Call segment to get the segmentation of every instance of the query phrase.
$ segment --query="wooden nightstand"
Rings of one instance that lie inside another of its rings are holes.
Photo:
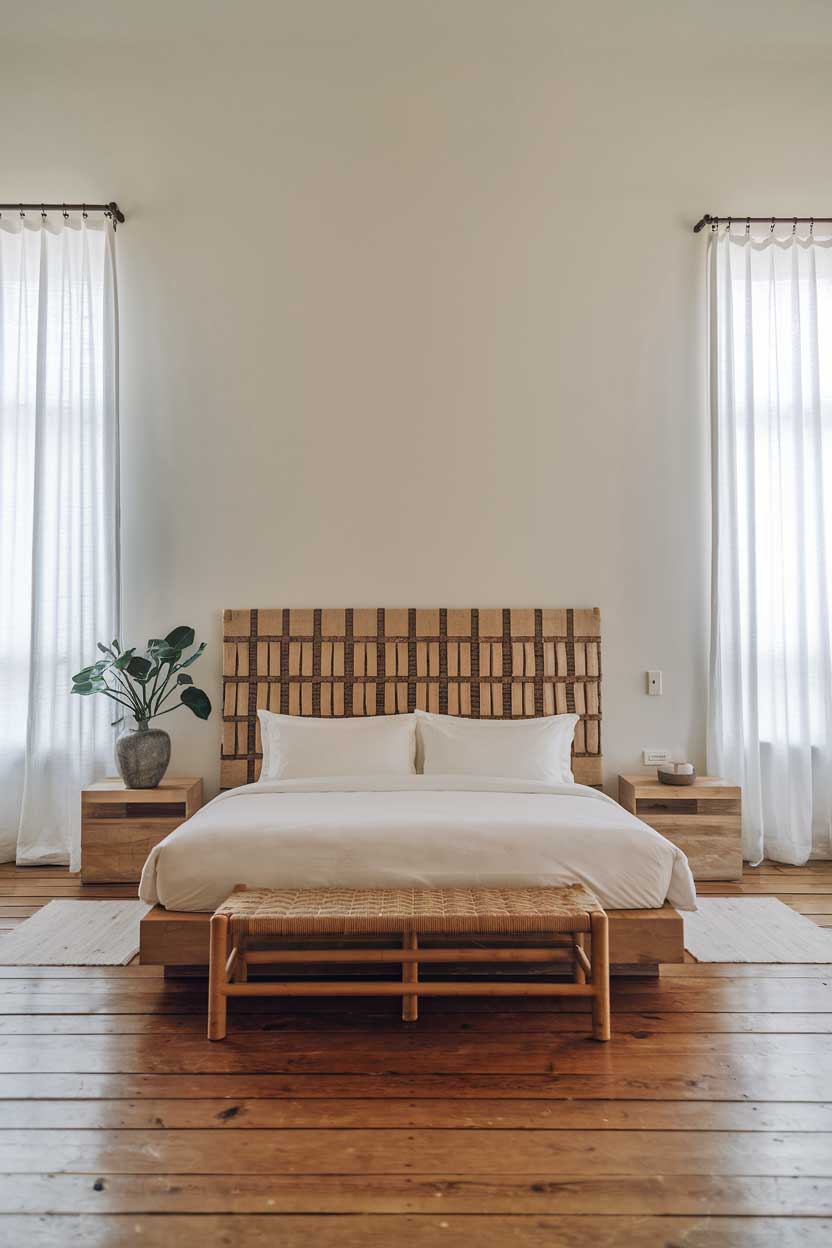
[[[156,789],[127,789],[120,778],[105,778],[82,790],[81,877],[83,882],[137,882],[150,850],[202,806],[202,780],[198,778],[165,777]]]
[[[619,803],[679,847],[688,857],[695,880],[737,880],[742,876],[741,821],[741,789],[715,777],[698,777],[690,786],[672,786],[663,784],[649,775],[619,775]]]

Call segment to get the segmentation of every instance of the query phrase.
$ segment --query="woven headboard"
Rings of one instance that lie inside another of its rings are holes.
[[[577,782],[598,786],[602,781],[600,729],[601,701],[600,612],[596,609],[424,609],[420,608],[288,609],[227,610],[224,614],[222,788],[231,788],[257,779],[262,757],[257,711],[261,708],[287,714],[330,717],[393,714],[420,709],[475,718],[524,718],[570,712],[579,714],[573,753],[573,771]]]

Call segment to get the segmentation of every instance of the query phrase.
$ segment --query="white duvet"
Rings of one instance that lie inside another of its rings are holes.
[[[140,899],[174,910],[213,911],[238,883],[256,887],[419,887],[560,885],[579,881],[591,889],[606,908],[654,908],[668,902],[681,909],[695,909],[695,888],[686,857],[679,849],[599,791],[580,785],[557,785],[465,776],[400,776],[260,782],[220,794],[153,849],[141,875]]]

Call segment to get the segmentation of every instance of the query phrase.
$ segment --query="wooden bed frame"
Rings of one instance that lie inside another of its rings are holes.
[[[659,963],[683,962],[683,933],[682,918],[673,907],[666,905],[657,909],[608,911],[609,925],[611,970],[613,974],[653,974]],[[168,911],[157,905],[141,923],[140,960],[143,965],[163,965],[173,973],[190,973],[197,969],[208,975],[210,914]]]
[[[600,787],[604,776],[601,743],[601,613],[596,608],[451,608],[259,609],[225,610],[223,658],[223,730],[219,784],[226,790],[258,779],[262,760],[257,709],[320,717],[346,717],[403,713],[418,709],[473,718],[519,719],[569,712],[579,714],[571,763],[576,782]],[[682,919],[673,908],[667,905],[657,910],[609,911],[612,972],[654,970],[658,963],[683,961]],[[210,914],[167,911],[157,905],[141,923],[140,961],[172,969],[207,967]]]

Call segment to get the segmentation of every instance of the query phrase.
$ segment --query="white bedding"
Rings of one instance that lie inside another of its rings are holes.
[[[554,785],[468,776],[417,775],[258,782],[219,795],[152,850],[141,877],[140,899],[174,910],[213,911],[238,883],[262,887],[387,887],[520,886],[583,883],[610,909],[660,907],[666,900],[680,909],[695,909],[695,889],[686,857],[679,849],[599,791],[580,785]]]

